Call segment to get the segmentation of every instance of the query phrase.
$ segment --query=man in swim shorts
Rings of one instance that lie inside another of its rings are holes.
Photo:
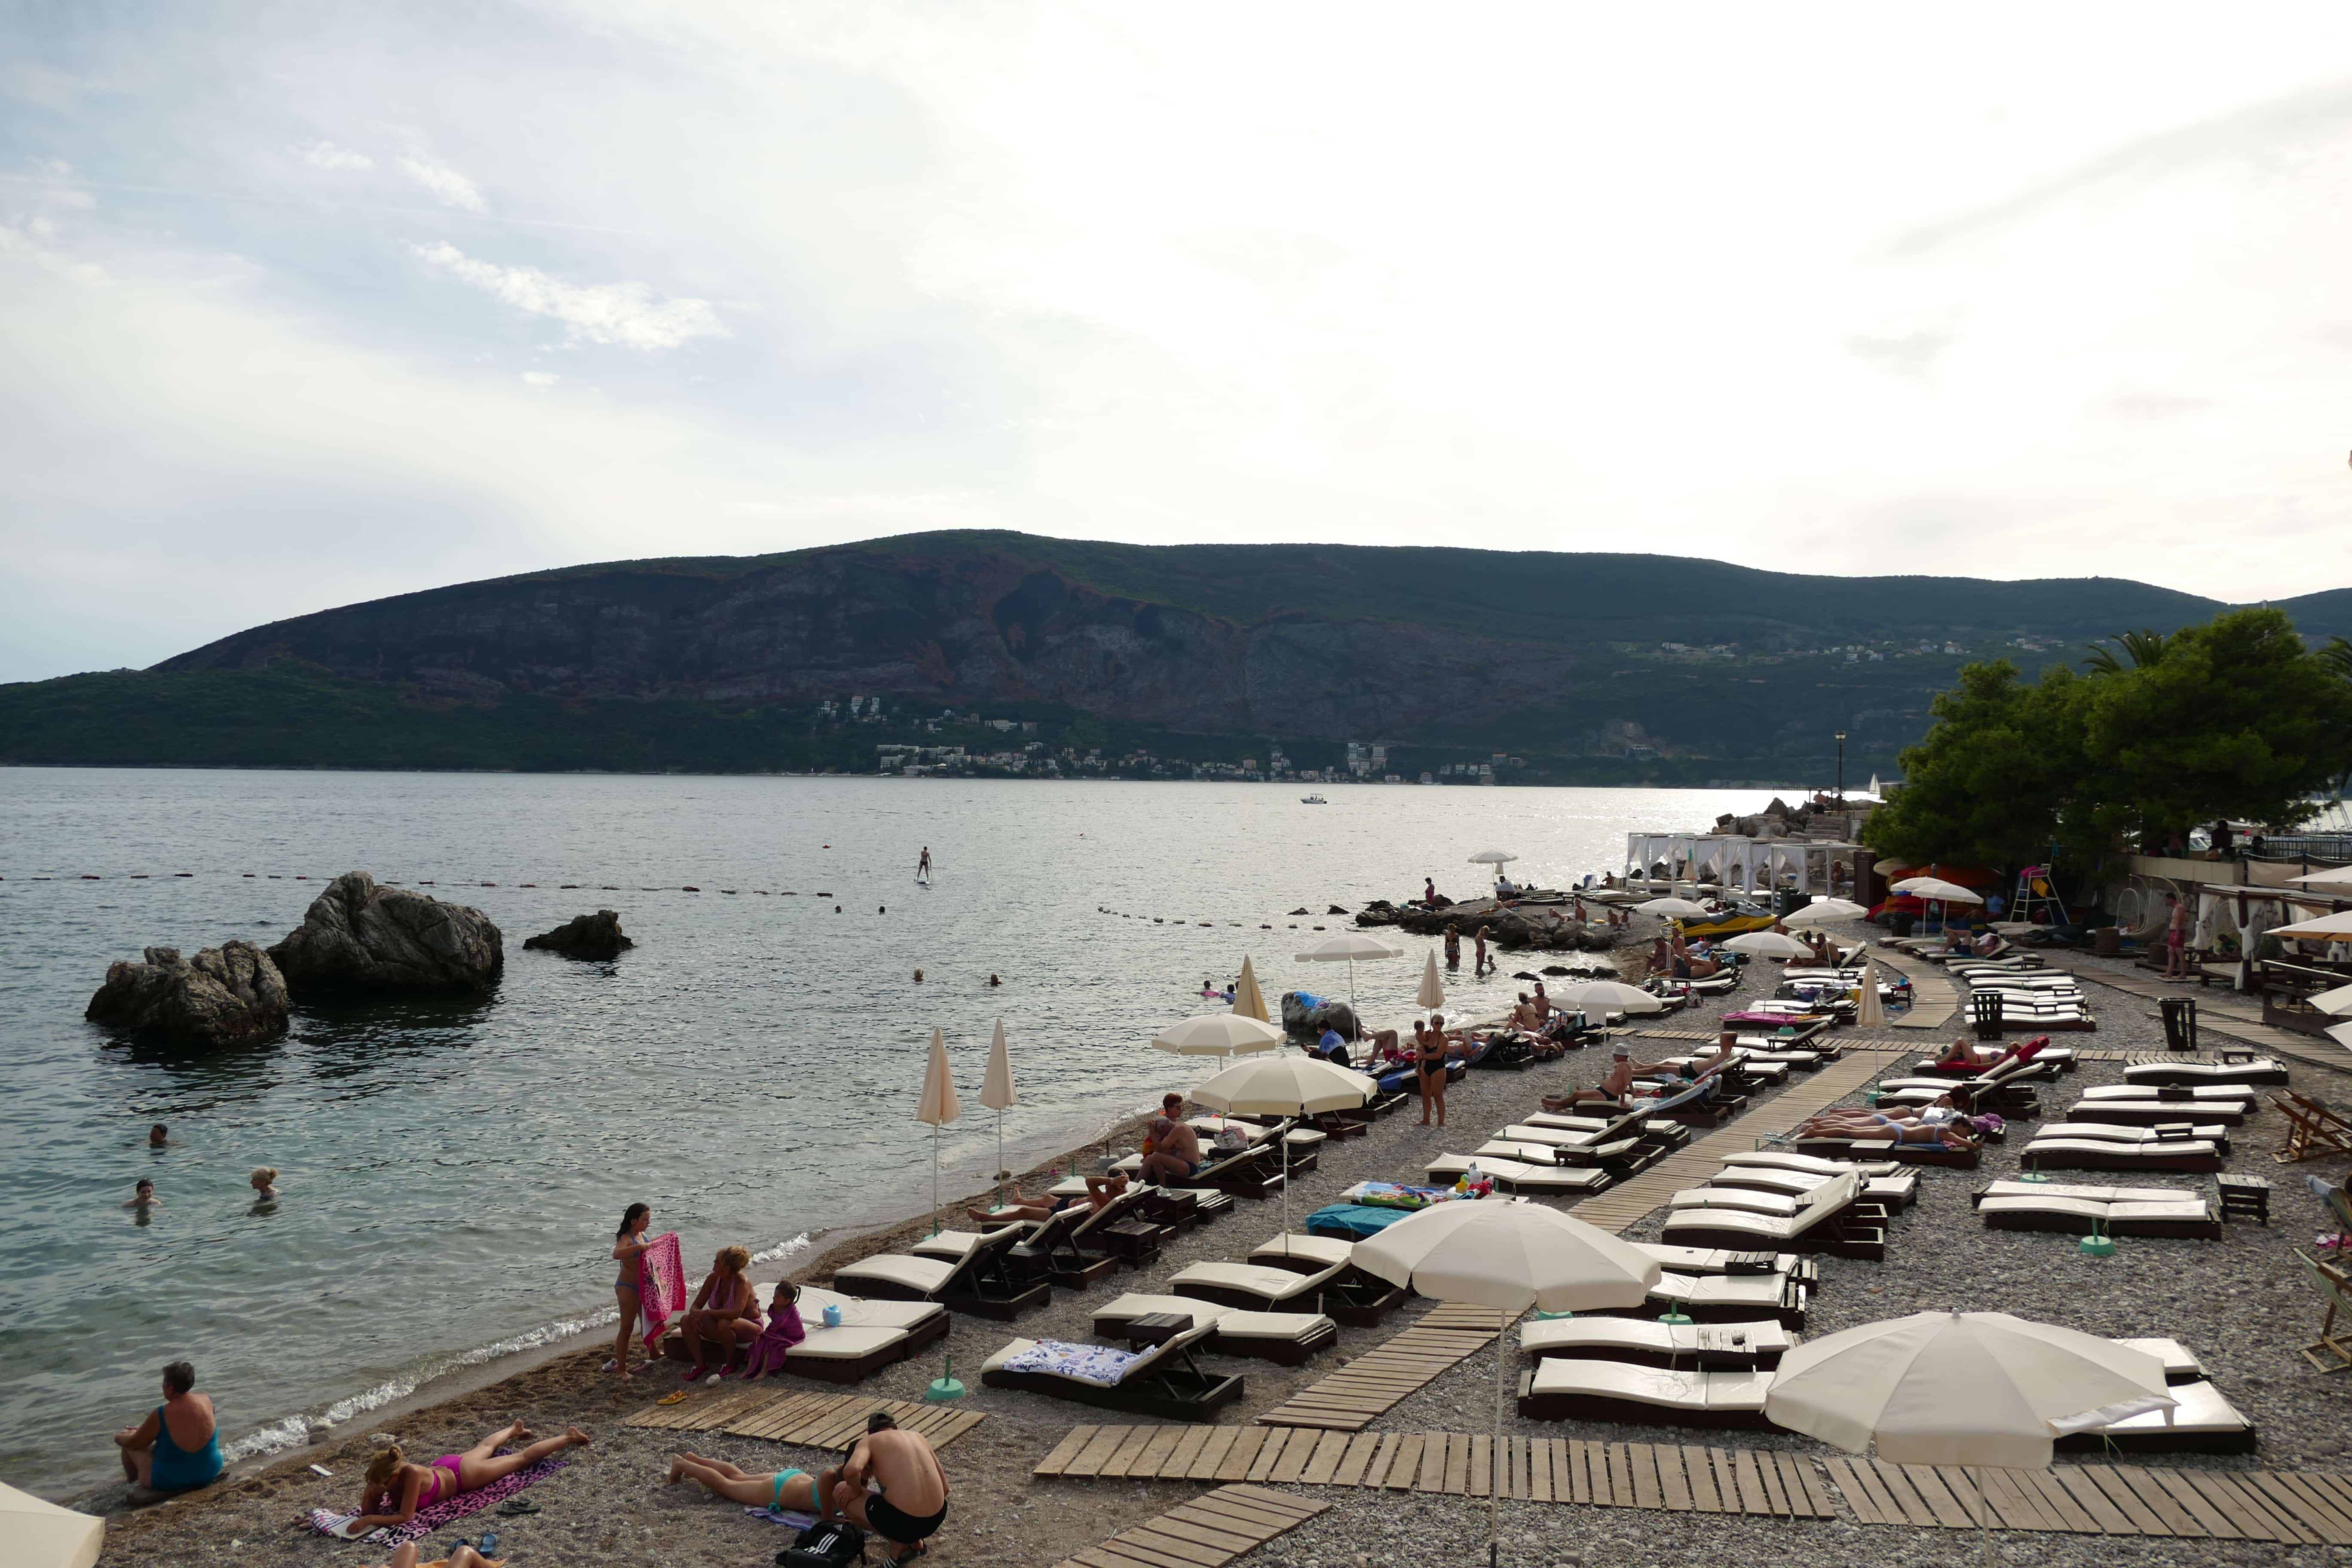
[[[942,1526],[948,1510],[948,1482],[930,1444],[921,1435],[900,1431],[887,1411],[869,1415],[866,1433],[838,1468],[825,1470],[817,1479],[821,1519],[845,1516],[903,1550],[884,1554],[890,1563],[904,1563],[926,1550],[923,1542]]]
[[[1151,1152],[1144,1156],[1139,1172],[1144,1180],[1160,1184],[1189,1178],[1201,1168],[1202,1159],[1198,1132],[1181,1116],[1183,1102],[1181,1095],[1171,1091],[1163,1097],[1161,1114],[1150,1123]]]

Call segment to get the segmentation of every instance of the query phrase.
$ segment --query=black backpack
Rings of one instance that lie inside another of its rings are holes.
[[[779,1552],[775,1560],[780,1568],[845,1568],[865,1562],[865,1531],[845,1519],[817,1521],[799,1533],[793,1546]]]

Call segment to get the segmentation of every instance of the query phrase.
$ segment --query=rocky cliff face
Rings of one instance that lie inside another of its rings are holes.
[[[488,698],[510,689],[577,697],[684,697],[801,701],[856,691],[961,706],[1029,699],[1177,729],[1341,736],[1398,732],[1441,719],[1456,721],[1556,697],[1576,676],[1570,652],[1413,625],[1280,615],[1254,625],[1096,591],[1055,570],[996,554],[937,561],[845,546],[722,576],[612,566],[576,574],[471,584],[333,610],[241,633],[166,662],[163,668],[235,668],[289,654],[347,675],[408,681],[449,696]]]

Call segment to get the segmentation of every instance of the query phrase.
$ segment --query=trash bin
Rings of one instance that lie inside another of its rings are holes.
[[[2195,997],[2167,997],[2160,999],[2160,1008],[2168,1049],[2179,1052],[2193,1052],[2198,1049],[2197,1032],[2197,1005]]]
[[[1909,938],[1914,932],[1914,915],[1905,912],[1896,912],[1892,915],[1893,934],[1898,938]]]
[[[2113,926],[2102,926],[2093,931],[2093,950],[2095,954],[2103,956],[2117,956],[2120,952],[2120,931]]]

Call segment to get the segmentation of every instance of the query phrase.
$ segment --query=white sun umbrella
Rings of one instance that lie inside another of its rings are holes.
[[[930,1041],[928,1065],[918,1111],[918,1120],[934,1126],[934,1147],[932,1193],[934,1219],[939,1206],[939,1156],[940,1131],[944,1124],[959,1118],[960,1105],[954,1089],[941,1031],[935,1026]]]
[[[2283,937],[2324,938],[2342,941],[2352,940],[2352,910],[2338,910],[2293,923],[2272,928],[2266,934]]]
[[[1490,865],[1497,868],[1519,858],[1515,854],[1499,849],[1486,849],[1468,857],[1468,863]]]
[[[1866,952],[1860,981],[1860,993],[1854,1022],[1856,1027],[1880,1027],[1885,1025],[1884,1006],[1879,993],[1879,979],[1874,952]]]
[[[2352,866],[2332,869],[2307,873],[2287,879],[2288,881],[2311,886],[2352,884]]]
[[[1271,1050],[1284,1042],[1284,1032],[1276,1026],[1239,1013],[1221,1012],[1186,1018],[1156,1035],[1150,1042],[1154,1047],[1177,1055],[1226,1056]]]
[[[1664,1011],[1664,1004],[1660,998],[1640,988],[1616,981],[1587,981],[1565,987],[1558,995],[1558,1001],[1582,1009],[1604,1011],[1614,1009],[1631,1014],[1645,1014]]]
[[[2348,1047],[2352,1047],[2352,1022],[2329,1026],[2325,1032],[2331,1037]]]
[[[1363,1106],[1380,1092],[1376,1079],[1312,1057],[1287,1053],[1239,1062],[1216,1073],[1192,1090],[1192,1099],[1231,1114],[1298,1116]],[[1283,1137],[1283,1235],[1287,1237],[1289,1140]]]
[[[1803,943],[1783,933],[1764,930],[1744,932],[1724,941],[1721,946],[1750,956],[1784,959],[1810,955],[1811,950]]]
[[[1860,904],[1839,899],[1817,900],[1785,917],[1781,923],[1791,926],[1807,926],[1863,918],[1868,914],[1868,910]]]
[[[1349,964],[1350,1011],[1354,1010],[1353,967],[1355,963],[1393,959],[1402,957],[1402,950],[1360,931],[1331,938],[1295,955],[1296,961],[1315,963],[1345,962]]]
[[[2315,994],[2305,1000],[2322,1012],[2336,1016],[2352,1015],[2352,984]]]
[[[1510,1332],[1518,1317],[1531,1308],[1563,1313],[1641,1306],[1662,1277],[1660,1262],[1633,1246],[1581,1220],[1532,1203],[1491,1199],[1439,1205],[1415,1212],[1355,1246],[1351,1261],[1368,1272],[1434,1299],[1496,1308],[1505,1320],[1496,1343],[1496,1370],[1494,1440],[1490,1451],[1490,1565],[1498,1559],[1499,1513],[1506,1450],[1502,1431],[1505,1378],[1511,1363]]]
[[[979,1100],[984,1106],[997,1111],[997,1180],[1001,1183],[1006,1176],[1003,1157],[1003,1112],[1017,1102],[1004,1026],[1000,1016],[995,1022],[991,1048]]]
[[[105,1536],[105,1521],[95,1516],[68,1510],[0,1483],[0,1529],[9,1542],[8,1563],[30,1568],[89,1568],[99,1561]]]
[[[2097,1336],[1996,1312],[1923,1312],[1864,1325],[1817,1339],[1785,1354],[1767,1393],[1765,1413],[1770,1422],[1858,1454],[1875,1441],[1880,1459],[1890,1463],[2037,1469],[2049,1466],[2055,1436],[2174,1405],[2160,1358]],[[1979,1504],[1988,1562],[1992,1554],[1986,1510]]]
[[[1923,900],[1941,903],[1947,906],[1943,913],[1944,923],[1949,924],[1948,906],[1953,903],[1982,904],[1982,898],[1969,889],[1934,877],[1914,877],[1892,883],[1892,890],[1909,894]]]
[[[1634,906],[1636,911],[1666,919],[1684,919],[1707,914],[1705,907],[1694,901],[1675,897],[1662,897],[1650,900]]]
[[[1435,949],[1427,954],[1424,971],[1415,994],[1416,1005],[1425,1011],[1433,1012],[1446,1004],[1446,996],[1440,979]]]

